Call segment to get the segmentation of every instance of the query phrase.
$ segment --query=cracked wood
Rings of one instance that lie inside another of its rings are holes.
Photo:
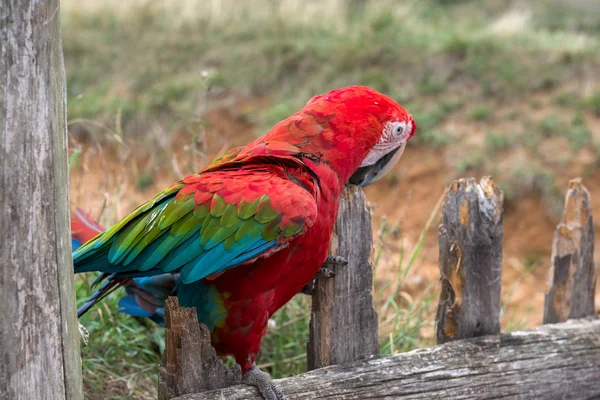
[[[565,323],[544,326],[528,330],[492,336],[485,336],[454,341],[431,348],[417,350],[392,356],[354,362],[349,364],[327,367],[276,381],[290,400],[326,399],[333,400],[356,400],[382,398],[400,398],[408,400],[515,398],[542,400],[596,398],[600,397],[600,320],[573,320]],[[235,387],[178,397],[174,400],[261,400],[255,389],[244,386]]]
[[[563,219],[556,228],[553,239],[549,285],[545,298],[544,315],[544,323],[562,322],[570,318],[578,318],[593,315],[595,311],[594,300],[596,280],[596,272],[594,264],[594,229],[590,194],[579,177],[570,181],[566,196]]]
[[[184,394],[225,387],[241,383],[241,370],[238,364],[228,369],[212,347],[210,333],[205,325],[198,322],[196,308],[180,307],[177,297],[169,297],[165,304],[166,323],[165,330],[165,341],[166,347],[162,357],[162,363],[159,369],[158,400],[168,400],[174,397]]]
[[[452,340],[490,334],[500,333],[500,302],[503,231],[503,194],[495,185],[491,177],[483,177],[479,184],[472,178],[460,179],[451,183],[442,208],[442,221],[438,231],[439,253],[439,267],[441,275],[441,290],[436,319],[436,336],[438,344]]]

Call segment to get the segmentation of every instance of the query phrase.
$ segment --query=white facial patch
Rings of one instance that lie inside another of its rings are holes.
[[[411,122],[396,121],[394,122],[387,122],[384,127],[380,141],[372,148],[363,161],[361,167],[372,165],[376,163],[381,158],[395,149],[406,144],[409,138],[413,128]],[[402,148],[394,158],[394,163],[390,162],[390,167],[399,159],[403,149]]]

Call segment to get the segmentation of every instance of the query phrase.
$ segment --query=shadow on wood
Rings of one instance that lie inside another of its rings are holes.
[[[291,400],[325,399],[356,400],[382,398],[422,399],[426,400],[458,398],[485,399],[505,397],[542,400],[549,399],[569,399],[598,398],[600,394],[598,379],[600,368],[600,320],[574,320],[566,323],[544,326],[524,331],[454,341],[434,347],[391,356],[318,369],[301,375],[275,381]],[[179,397],[175,400],[261,400],[256,390],[245,386],[236,386],[229,388]]]

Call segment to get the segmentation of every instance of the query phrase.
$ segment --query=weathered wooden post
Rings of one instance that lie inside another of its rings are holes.
[[[168,400],[178,396],[231,386],[241,383],[241,370],[238,364],[231,368],[227,368],[218,356],[211,344],[210,334],[205,325],[198,323],[196,309],[180,307],[176,297],[169,297],[165,303],[166,322],[165,337],[166,347],[162,357],[162,364],[159,369],[158,400]]]
[[[438,230],[439,250],[439,266],[441,274],[441,293],[436,318],[436,337],[438,344],[452,340],[499,333],[500,328],[502,244],[503,240],[503,193],[495,185],[491,177],[483,177],[478,185],[473,177],[452,182],[442,209],[442,222]]]
[[[565,203],[563,219],[558,225],[554,234],[548,288],[545,298],[544,315],[543,323],[563,322],[568,319],[589,316],[595,313],[594,301],[596,277],[594,262],[594,230],[590,194],[579,177],[570,181]]]
[[[379,354],[378,322],[372,296],[373,276],[370,260],[373,240],[372,235],[371,214],[362,190],[356,186],[349,186],[344,189],[330,247],[330,256],[340,256],[349,262],[346,266],[332,266],[335,276],[331,277],[320,277],[315,281],[310,326],[310,337],[307,347],[307,365],[309,369],[349,362]]]
[[[0,359],[0,399],[83,399],[79,340],[75,310],[74,280],[69,236],[65,80],[59,18],[59,0],[1,0],[0,5]]]

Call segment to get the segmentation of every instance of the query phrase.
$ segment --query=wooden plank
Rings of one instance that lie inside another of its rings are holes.
[[[594,315],[595,311],[594,299],[596,280],[596,273],[594,263],[594,229],[590,194],[579,177],[570,181],[565,203],[563,219],[558,225],[554,235],[551,260],[548,288],[545,298],[544,315],[544,323],[562,322],[568,319]]]
[[[166,347],[159,371],[158,400],[167,400],[185,394],[226,387],[241,383],[241,370],[238,364],[229,369],[217,355],[211,344],[210,333],[205,325],[198,323],[196,308],[180,307],[176,297],[169,297],[165,303],[166,323],[165,335]]]
[[[59,0],[2,0],[0,4],[0,114],[0,322],[0,398],[5,399],[83,399],[79,340],[75,310],[74,281],[69,232],[66,110],[65,76],[60,35]]]
[[[307,360],[308,370],[324,366],[345,363],[379,354],[378,323],[377,314],[374,308],[372,295],[373,273],[370,261],[373,240],[372,235],[371,213],[362,190],[356,186],[349,186],[344,189],[330,247],[330,256],[342,256],[349,264],[345,266],[331,266],[336,276],[316,278],[312,306],[310,328],[310,338],[307,345]]]
[[[502,246],[503,240],[503,193],[495,185],[491,177],[484,177],[479,184],[472,178],[462,179],[452,182],[442,208],[442,223],[438,231],[439,249],[439,266],[441,274],[441,293],[436,318],[436,338],[439,344],[452,340],[499,333],[500,329]]]
[[[359,361],[350,364],[327,367],[296,376],[275,381],[291,400],[325,399],[356,400],[382,398],[400,398],[409,400],[460,399],[490,399],[507,398],[544,400],[549,399],[583,399],[600,398],[600,320],[572,320],[566,323],[544,326],[524,331],[454,341],[428,349],[421,349],[388,357]],[[256,390],[246,386],[235,387],[179,397],[175,400],[248,400],[261,399]]]

